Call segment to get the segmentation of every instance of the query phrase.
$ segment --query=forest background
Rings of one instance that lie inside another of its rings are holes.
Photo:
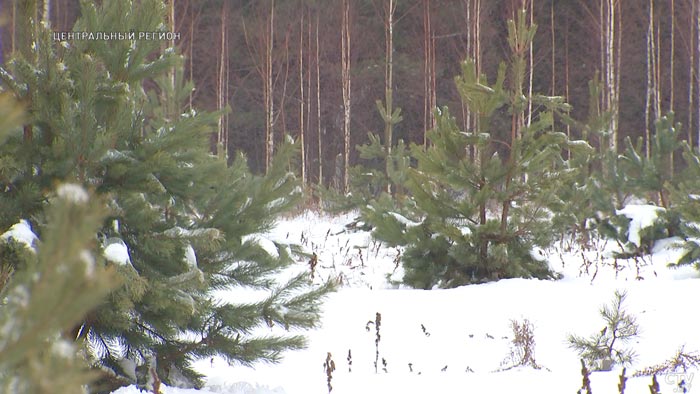
[[[170,25],[166,30],[180,34],[173,42],[186,57],[185,71],[198,88],[189,97],[191,107],[205,110],[230,109],[220,120],[217,134],[212,136],[212,150],[244,151],[254,172],[265,172],[275,147],[287,133],[301,141],[303,162],[302,178],[305,183],[347,188],[347,167],[361,162],[356,146],[367,143],[369,133],[381,134],[385,140],[424,143],[426,131],[435,126],[434,108],[448,106],[464,130],[469,130],[475,121],[468,104],[462,101],[454,82],[464,58],[475,58],[477,71],[494,81],[500,60],[510,57],[506,23],[523,4],[523,0],[226,0],[176,0],[168,1]],[[700,145],[700,5],[694,0],[525,0],[530,20],[539,26],[532,44],[527,50],[527,90],[562,97],[573,106],[571,117],[585,123],[590,114],[611,113],[606,127],[612,138],[604,143],[621,152],[625,136],[648,141],[657,119],[671,111],[692,146]],[[79,13],[79,0],[51,0],[37,10],[55,32],[69,31]],[[0,1],[1,31],[5,55],[13,51],[23,23],[19,18],[22,1]],[[573,139],[588,139],[593,146],[601,145],[600,133],[585,134],[585,126],[560,125]],[[381,114],[388,108],[390,113],[400,107],[402,120],[389,126]],[[508,133],[511,125],[493,128]],[[599,81],[598,88],[591,89],[591,81]],[[511,117],[503,113],[503,122],[509,122]],[[527,117],[538,109],[529,107]]]

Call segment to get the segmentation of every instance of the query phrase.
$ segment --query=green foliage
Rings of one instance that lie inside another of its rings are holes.
[[[31,252],[31,262],[13,272],[11,279],[0,291],[0,296],[4,300],[0,308],[0,324],[3,328],[0,337],[0,384],[3,392],[24,393],[56,393],[81,392],[83,386],[94,378],[80,349],[82,344],[74,342],[70,334],[73,328],[87,312],[97,306],[108,293],[120,283],[113,269],[106,268],[103,261],[95,255],[94,235],[104,217],[104,201],[92,197],[77,184],[62,184],[50,197],[50,203],[45,212],[46,219],[37,253]]]
[[[234,363],[250,364],[259,360],[277,362],[284,350],[302,347],[306,339],[294,333],[257,337],[250,334],[258,325],[278,326],[289,330],[311,328],[318,322],[320,301],[331,285],[313,287],[305,274],[280,284],[275,278],[293,259],[286,245],[278,244],[275,252],[261,246],[258,234],[270,229],[277,215],[295,205],[302,193],[293,171],[297,148],[290,140],[281,145],[267,176],[250,174],[245,158],[239,154],[228,167],[226,158],[209,154],[209,138],[219,114],[185,110],[185,100],[193,87],[184,80],[179,56],[156,41],[104,41],[80,40],[63,44],[52,41],[48,31],[41,30],[35,49],[37,61],[15,58],[3,76],[16,94],[29,104],[28,128],[32,134],[14,132],[0,151],[0,159],[17,162],[0,181],[3,188],[0,228],[5,228],[23,218],[40,217],[52,184],[66,178],[91,187],[105,199],[109,211],[95,234],[101,250],[116,246],[129,256],[124,260],[108,255],[108,263],[123,284],[102,303],[85,314],[73,334],[89,344],[88,356],[95,367],[113,371],[121,378],[117,384],[134,383],[133,364],[138,368],[155,365],[162,382],[201,385],[200,376],[190,367],[197,358],[219,355]],[[164,26],[164,3],[153,0],[136,2],[122,0],[96,5],[85,1],[76,31],[156,31]],[[257,302],[221,304],[212,299],[211,290],[239,287],[251,287],[268,292],[268,297]],[[110,390],[104,375],[99,389]]]
[[[478,118],[481,129],[462,132],[447,108],[436,113],[437,126],[429,135],[429,147],[411,146],[410,153],[415,166],[403,170],[404,181],[401,185],[410,197],[393,207],[386,199],[378,199],[363,213],[366,222],[375,226],[374,236],[393,246],[404,246],[403,262],[405,283],[418,288],[449,287],[513,277],[551,278],[552,274],[546,263],[530,255],[534,246],[546,247],[552,242],[554,231],[550,223],[560,202],[556,192],[564,182],[570,181],[576,170],[567,166],[561,156],[562,150],[570,145],[575,152],[581,144],[571,144],[564,134],[552,131],[554,116],[569,109],[559,98],[536,96],[531,99],[542,108],[529,127],[523,124],[518,137],[508,142],[497,139],[502,130],[491,129],[492,119],[503,106],[512,114],[514,125],[524,108],[518,86],[505,87],[506,76],[521,72],[514,66],[501,66],[495,83],[490,87],[485,77],[476,75],[474,62],[468,61],[463,64],[463,75],[457,79],[458,90]],[[517,33],[519,37],[531,37],[529,33]]]
[[[650,156],[646,157],[643,151],[643,139],[639,138],[635,146],[629,137],[625,140],[626,149],[620,157],[620,168],[627,176],[627,185],[632,193],[639,195],[651,194],[658,199],[664,208],[669,208],[670,204],[668,187],[675,182],[673,163],[674,156],[681,153],[683,145],[679,138],[680,132],[680,124],[673,124],[673,114],[671,113],[659,119],[656,123],[655,131],[650,142]]]
[[[600,314],[606,324],[601,331],[587,338],[580,337],[572,334],[567,339],[570,347],[577,351],[580,357],[587,362],[589,367],[598,370],[609,370],[614,365],[628,365],[635,359],[635,353],[631,348],[623,347],[625,343],[635,338],[639,333],[639,327],[634,316],[630,315],[622,306],[627,296],[625,292],[616,291],[612,305],[605,305],[600,310]]]
[[[700,220],[700,151],[685,144],[683,154],[684,161],[688,165],[680,175],[680,180],[671,190],[672,199],[676,202],[674,209],[680,219],[680,231],[684,239],[683,246],[686,252],[677,262],[676,266],[691,264],[695,265],[696,269],[700,270],[700,228],[698,224]]]
[[[378,135],[371,133],[367,135],[370,142],[356,147],[360,157],[367,164],[354,166],[349,170],[350,176],[350,193],[346,196],[329,189],[320,189],[320,194],[324,202],[324,208],[334,211],[345,211],[365,207],[369,201],[379,198],[385,198],[389,187],[393,190],[394,199],[400,203],[406,198],[403,186],[407,180],[407,170],[410,166],[412,159],[408,148],[403,140],[399,140],[391,149],[389,153]]]

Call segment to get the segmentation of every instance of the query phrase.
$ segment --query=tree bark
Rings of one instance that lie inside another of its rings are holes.
[[[697,8],[697,0],[690,0],[691,5],[690,25],[689,43],[690,41],[689,50],[689,69],[688,73],[689,77],[688,104],[688,142],[691,147],[694,146],[693,142],[694,138],[693,125],[693,113],[695,77],[695,49],[694,45],[695,35],[695,22],[694,20]]]
[[[647,51],[646,56],[647,71],[646,86],[645,119],[645,132],[644,136],[645,146],[645,154],[648,159],[650,157],[651,145],[651,125],[650,125],[652,105],[652,100],[654,89],[654,77],[655,73],[654,60],[655,56],[654,45],[654,0],[649,0],[648,11],[648,25],[646,41],[646,47]]]
[[[394,15],[396,8],[395,0],[388,0],[385,24],[385,46],[386,54],[385,83],[385,148],[387,157],[386,162],[386,171],[388,177],[390,170],[390,156],[392,152],[393,130],[393,123],[392,119],[393,111],[393,39]],[[387,182],[387,193],[391,193],[391,183]]]
[[[343,117],[343,130],[344,140],[343,151],[344,155],[343,182],[343,192],[348,194],[349,190],[350,143],[351,90],[351,53],[350,8],[350,0],[343,0],[341,4],[342,8],[341,39],[341,54],[342,76]]]
[[[299,116],[299,136],[300,144],[301,166],[301,174],[302,186],[306,187],[306,171],[305,148],[305,124],[304,113],[305,109],[304,74],[304,9],[302,1],[301,9],[299,43],[299,85],[300,89]]]
[[[218,110],[222,111],[224,107],[224,101],[225,87],[224,89],[226,68],[225,64],[226,58],[226,37],[227,11],[226,2],[223,2],[221,10],[220,27],[220,46],[217,91],[217,106]],[[226,155],[226,130],[223,112],[218,117],[216,149],[216,153],[220,155]]]
[[[670,112],[674,112],[675,105],[675,96],[674,92],[675,78],[675,0],[670,0],[671,17],[670,46],[670,63],[669,67],[670,83]]]
[[[528,59],[529,63],[528,68],[529,75],[528,76],[528,100],[527,117],[526,126],[529,127],[532,121],[532,100],[533,88],[534,66],[534,39],[530,41],[528,51]],[[529,4],[529,25],[532,26],[534,25],[534,4],[535,0],[528,0]]]
[[[696,80],[696,90],[700,98],[700,77],[697,73],[700,73],[700,7],[696,6],[696,15],[695,13],[696,21],[696,36],[697,56],[696,56],[698,64],[697,64],[695,76]],[[696,119],[697,127],[697,135],[698,146],[700,149],[700,105],[696,105],[697,115]],[[698,101],[700,101],[699,97]]]
[[[427,132],[435,127],[435,122],[434,111],[436,107],[436,88],[435,59],[435,41],[432,29],[431,6],[430,0],[423,0],[424,52],[424,117],[423,140],[423,147],[427,146]],[[462,100],[463,119],[466,108]]]
[[[274,39],[274,18],[275,0],[270,0],[269,23],[267,38],[267,42],[265,56],[265,74],[266,108],[266,167],[265,165],[266,172],[270,170],[274,149],[274,110],[273,81],[272,58]]]
[[[315,45],[316,54],[316,100],[317,120],[318,166],[318,182],[319,186],[323,186],[323,150],[321,114],[321,104],[320,93],[321,89],[320,68],[320,50],[319,27],[319,17],[320,11],[317,11],[316,20],[315,33],[316,47]]]

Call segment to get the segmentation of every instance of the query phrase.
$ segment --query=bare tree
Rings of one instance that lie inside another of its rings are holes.
[[[534,39],[529,41],[528,55],[528,59],[529,63],[528,67],[529,71],[528,82],[528,100],[527,119],[526,124],[529,128],[532,120],[532,101],[533,87],[534,65]],[[529,3],[529,25],[532,26],[534,25],[534,4],[535,0],[522,0],[526,3]]]
[[[351,53],[350,6],[350,0],[342,0],[341,45],[342,92],[343,102],[343,139],[344,143],[343,147],[344,155],[343,186],[344,193],[349,193],[349,177],[350,155],[350,127],[351,105]]]
[[[465,19],[465,23],[467,27],[466,43],[467,57],[474,61],[476,75],[480,75],[482,71],[481,64],[481,15],[482,9],[481,4],[481,0],[463,0],[463,4]],[[465,130],[471,129],[475,134],[479,132],[479,120],[477,116],[473,118],[467,102],[466,104],[460,95]],[[469,152],[471,160],[479,161],[479,155],[478,150],[475,146],[471,146]]]
[[[601,51],[601,62],[603,73],[603,81],[602,104],[603,110],[610,114],[610,120],[608,126],[609,138],[607,142],[609,149],[615,152],[617,151],[618,135],[619,109],[619,77],[620,55],[619,49],[620,40],[617,36],[620,22],[619,7],[619,0],[600,0]]]
[[[696,33],[697,59],[698,63],[696,70],[695,76],[696,80],[696,89],[700,98],[700,76],[698,75],[700,72],[700,7],[696,7],[695,11],[696,25],[695,31]],[[697,115],[697,135],[698,147],[700,147],[700,105],[696,105]]]
[[[675,74],[675,19],[675,0],[670,0],[671,25],[670,30],[670,62],[669,69],[670,77],[669,75],[670,87],[670,106],[669,110],[672,112],[674,111],[675,95],[674,96]]]
[[[323,186],[323,150],[321,112],[321,104],[320,93],[321,89],[320,68],[320,50],[319,27],[319,17],[320,11],[317,11],[315,29],[315,39],[316,43],[315,47],[316,67],[316,93],[317,127],[318,160],[318,182],[319,186]]]
[[[43,0],[43,4],[42,21],[45,25],[46,29],[51,27],[51,20],[50,16],[51,12],[51,0]]]
[[[261,17],[265,22],[265,26],[255,36],[259,41],[255,43],[251,41],[251,37],[247,30],[245,20],[243,20],[243,29],[247,48],[255,62],[255,68],[261,78],[262,84],[262,98],[264,110],[264,126],[265,130],[264,153],[264,163],[265,173],[269,170],[274,152],[274,128],[275,124],[274,103],[274,78],[273,65],[275,0],[270,0],[269,5],[269,10],[265,11],[265,15]]]
[[[274,110],[273,81],[272,58],[274,39],[274,18],[275,0],[270,0],[269,22],[269,29],[267,37],[267,44],[265,48],[265,90],[267,93],[265,98],[266,130],[265,168],[267,173],[271,165],[272,158],[274,151]]]
[[[226,51],[227,44],[226,37],[227,15],[227,2],[223,2],[221,12],[221,24],[219,64],[218,72],[217,97],[217,106],[220,111],[226,106],[225,101],[226,66],[227,62]],[[221,155],[227,155],[227,130],[223,113],[219,115],[218,122],[216,152]]]
[[[393,44],[394,20],[397,5],[396,0],[387,0],[384,14],[385,16],[385,57],[386,61],[385,68],[385,99],[382,117],[384,118],[385,133],[385,149],[387,157],[386,164],[387,176],[390,170],[390,157],[392,150],[393,130],[393,126],[398,119],[398,113],[393,110],[393,54],[394,48]],[[391,182],[387,183],[387,192],[391,194]]]
[[[689,38],[689,69],[688,73],[689,77],[688,104],[688,143],[693,146],[694,135],[693,128],[693,115],[694,93],[694,85],[695,87],[694,78],[696,77],[695,72],[695,49],[694,45],[695,33],[695,23],[694,19],[697,11],[697,0],[689,0],[691,5],[691,12],[689,20],[690,31]],[[698,142],[700,145],[700,140]]]
[[[653,40],[654,30],[653,24],[654,18],[654,0],[649,0],[648,9],[648,25],[646,41],[646,66],[647,64],[646,87],[645,116],[645,132],[644,136],[646,157],[650,158],[650,142],[651,138],[650,133],[650,123],[652,99],[654,86],[653,82],[655,73],[654,70],[654,63],[653,59],[655,58],[654,45],[654,38]]]
[[[424,118],[423,145],[427,146],[427,131],[435,127],[435,122],[434,111],[436,106],[435,49],[435,39],[432,31],[431,4],[431,0],[423,0],[424,52]],[[464,103],[462,101],[462,110],[466,110]]]
[[[550,28],[551,50],[551,72],[550,93],[552,96],[556,95],[556,52],[555,29],[555,24],[554,1],[550,5]]]
[[[304,19],[305,11],[304,13],[303,1],[301,7],[300,25],[299,34],[299,56],[298,60],[299,64],[299,87],[300,91],[299,110],[299,133],[301,162],[301,173],[302,185],[306,186],[306,166],[305,143],[305,127],[304,118],[305,112],[304,69],[304,30],[305,24]]]

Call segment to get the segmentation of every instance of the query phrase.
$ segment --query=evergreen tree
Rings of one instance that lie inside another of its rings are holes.
[[[290,207],[302,192],[292,171],[295,146],[288,142],[282,146],[269,174],[262,178],[249,173],[244,157],[238,156],[229,167],[226,158],[209,154],[209,137],[217,115],[184,109],[184,102],[192,87],[184,82],[179,58],[173,47],[162,51],[159,40],[81,40],[53,43],[48,31],[40,30],[31,58],[13,58],[8,71],[1,72],[5,82],[29,107],[30,118],[24,128],[32,132],[12,135],[0,158],[16,162],[2,179],[4,190],[1,203],[9,207],[0,216],[0,229],[39,213],[47,198],[46,190],[55,182],[68,178],[92,187],[107,199],[109,214],[96,234],[108,266],[116,270],[124,285],[110,294],[106,302],[86,314],[71,335],[87,341],[94,365],[114,372],[116,377],[104,376],[98,390],[129,383],[146,384],[152,369],[165,383],[198,387],[201,377],[190,366],[197,357],[223,356],[230,362],[252,363],[258,360],[277,361],[284,350],[304,346],[304,337],[282,333],[261,337],[251,336],[252,329],[265,324],[289,329],[313,327],[318,321],[320,299],[330,286],[311,287],[305,274],[279,284],[274,275],[291,263],[291,252],[282,244],[274,251],[263,249],[255,235],[270,228],[276,215]],[[165,29],[163,3],[156,0],[139,1],[117,0],[97,6],[84,1],[75,32],[151,32]],[[212,298],[210,290],[246,286],[268,291],[269,297],[259,302],[221,305]]]
[[[566,166],[561,156],[563,148],[586,152],[591,148],[585,143],[570,144],[565,134],[552,131],[554,115],[568,111],[568,106],[558,97],[532,96],[533,103],[542,109],[530,126],[521,121],[528,100],[522,93],[524,53],[516,49],[527,47],[535,28],[527,26],[525,14],[521,13],[517,21],[509,21],[510,40],[514,55],[509,68],[502,64],[495,83],[489,87],[485,77],[476,74],[473,60],[464,63],[461,77],[457,78],[458,90],[478,118],[479,129],[462,132],[446,108],[436,114],[437,128],[429,134],[430,147],[412,146],[411,154],[418,164],[407,171],[405,186],[412,198],[396,211],[381,198],[364,212],[369,222],[375,225],[375,236],[388,243],[407,247],[402,258],[405,273],[404,282],[419,288],[446,287],[516,277],[549,278],[553,276],[545,262],[531,254],[534,246],[547,247],[555,234],[550,221],[561,203],[556,194],[562,182],[568,182],[576,170]],[[496,117],[501,116],[505,109],[511,114],[512,140],[503,142],[495,136],[504,134],[497,126]],[[512,84],[505,87],[506,75]],[[477,152],[477,157],[472,157],[471,152]]]
[[[3,301],[0,307],[0,326],[4,327],[0,334],[0,387],[3,392],[33,393],[80,392],[83,386],[93,377],[84,358],[76,345],[62,335],[70,330],[86,312],[95,307],[118,283],[115,273],[101,267],[100,260],[95,254],[94,234],[104,218],[104,202],[89,195],[87,191],[74,184],[62,184],[50,196],[50,204],[40,215],[45,228],[43,239],[29,244],[35,236],[26,226],[25,221],[0,235],[0,297]],[[21,108],[5,93],[0,93],[0,147],[12,129],[20,126]]]
[[[112,268],[105,268],[101,258],[95,255],[96,249],[94,235],[104,217],[104,201],[91,197],[85,189],[75,184],[62,184],[49,196],[50,202],[44,215],[42,211],[42,236],[36,253],[33,249],[26,256],[26,264],[12,272],[8,282],[0,291],[4,303],[0,307],[0,323],[3,328],[0,339],[0,387],[3,392],[22,393],[58,393],[79,392],[95,375],[90,370],[81,345],[67,335],[84,314],[97,306],[120,281]],[[26,247],[14,239],[10,231],[0,244],[4,253],[13,246]],[[5,260],[9,255],[2,253],[2,264],[13,263]]]
[[[671,188],[671,196],[676,203],[673,209],[680,219],[680,231],[684,239],[682,245],[686,251],[674,266],[693,264],[696,269],[700,270],[700,229],[697,224],[700,223],[700,151],[696,148],[692,148],[688,144],[684,144],[683,158],[686,166],[679,176],[680,179],[677,185]]]
[[[650,154],[648,158],[644,153],[642,136],[638,138],[637,143],[633,144],[631,138],[625,139],[626,149],[620,158],[621,171],[628,175],[626,185],[629,190],[639,197],[646,195],[653,200],[658,201],[663,208],[669,208],[671,204],[668,188],[678,182],[675,174],[673,161],[675,156],[682,152],[684,143],[678,138],[681,134],[680,123],[674,123],[674,117],[672,113],[662,117],[655,123],[655,131],[650,142]]]

